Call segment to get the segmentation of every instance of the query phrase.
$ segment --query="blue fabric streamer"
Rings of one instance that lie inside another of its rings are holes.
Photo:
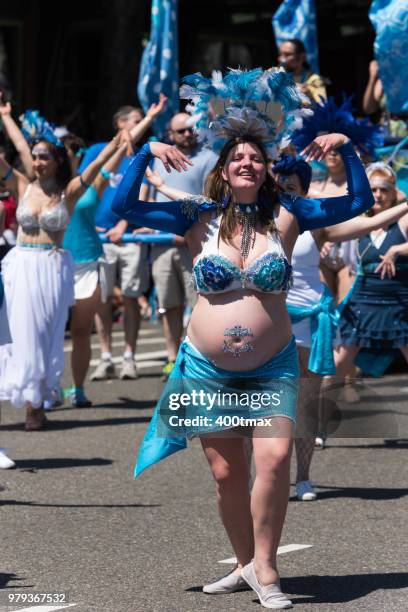
[[[284,0],[273,16],[272,21],[272,25],[274,32],[277,45],[279,45],[287,40],[296,38],[302,41],[305,46],[307,53],[307,60],[314,72],[319,73],[318,47],[317,38],[316,13],[314,0]]]
[[[376,37],[374,45],[375,56],[379,64],[379,73],[387,99],[387,107],[390,112],[395,114],[408,112],[408,64],[407,60],[408,52],[408,11],[407,0],[373,0],[369,13],[370,18],[376,31]]]
[[[339,315],[335,307],[332,295],[326,286],[320,300],[314,306],[308,307],[295,306],[291,304],[287,304],[287,309],[293,324],[297,323],[307,318],[310,318],[311,332],[311,347],[308,368],[311,371],[322,376],[335,374],[336,370],[333,355],[333,340],[335,336]]]
[[[179,111],[178,40],[177,16],[178,8],[178,0],[152,0],[150,39],[144,51],[140,65],[139,80],[137,91],[140,102],[146,113],[152,103],[157,103],[160,92],[165,94],[168,99],[165,110],[157,117],[152,125],[152,130],[159,139],[163,139],[166,135],[167,125],[173,115]]]

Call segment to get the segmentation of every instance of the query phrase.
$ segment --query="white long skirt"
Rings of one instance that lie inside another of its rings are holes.
[[[11,337],[8,320],[7,311],[6,300],[7,299],[3,298],[0,308],[0,345],[7,344],[11,342]]]
[[[51,403],[59,386],[64,367],[64,332],[70,306],[74,303],[74,265],[71,254],[67,251],[61,250],[30,249],[17,246],[10,251],[2,262],[2,271],[6,303],[12,342],[0,348],[0,399],[9,399],[14,407],[22,407],[28,402],[37,407]]]

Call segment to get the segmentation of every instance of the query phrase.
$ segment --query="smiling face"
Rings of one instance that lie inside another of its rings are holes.
[[[58,164],[51,152],[50,148],[46,141],[40,141],[34,145],[31,152],[33,160],[33,168],[36,178],[40,180],[45,180],[54,179],[56,176],[58,168]]]
[[[257,200],[258,191],[265,181],[267,169],[266,163],[260,150],[254,143],[244,142],[236,145],[231,149],[228,155],[224,166],[222,170],[222,178],[230,185],[234,201],[243,203]]]

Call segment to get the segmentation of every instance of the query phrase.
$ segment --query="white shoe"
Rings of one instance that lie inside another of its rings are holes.
[[[315,438],[315,448],[323,450],[325,448],[326,444],[326,438],[321,436],[319,436]]]
[[[225,594],[243,590],[248,590],[248,586],[245,580],[239,574],[229,573],[229,574],[221,578],[217,581],[203,586],[203,592],[209,594]]]
[[[110,360],[101,359],[94,371],[91,375],[90,378],[91,381],[98,381],[110,379],[115,378],[115,367],[114,363]]]
[[[293,607],[292,601],[287,598],[285,594],[282,593],[279,583],[263,586],[258,581],[253,566],[253,561],[242,568],[241,575],[247,583],[256,593],[262,606],[271,609],[288,609]]]
[[[296,492],[297,496],[300,501],[312,501],[316,500],[317,496],[314,490],[312,482],[309,480],[303,480],[305,481],[300,481],[296,483]]]
[[[10,469],[15,467],[16,465],[14,461],[7,456],[4,450],[5,449],[0,449],[0,469]]]
[[[134,359],[123,359],[122,367],[120,373],[119,378],[122,380],[134,380],[138,378],[138,373]]]

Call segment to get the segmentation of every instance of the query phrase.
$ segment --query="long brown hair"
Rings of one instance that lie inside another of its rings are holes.
[[[229,184],[222,178],[222,171],[226,163],[229,153],[236,145],[240,144],[249,143],[254,145],[259,149],[267,169],[268,159],[266,151],[262,143],[261,143],[249,135],[245,135],[234,138],[226,143],[220,153],[219,158],[215,166],[206,179],[204,190],[205,195],[220,204],[220,211],[222,214],[222,218],[220,226],[220,236],[223,240],[228,241],[232,240],[238,221],[234,207],[232,204],[232,192]],[[261,187],[258,194],[259,220],[263,228],[269,233],[275,233],[277,230],[274,219],[274,206],[278,201],[278,194],[275,182],[267,170],[265,181]]]

